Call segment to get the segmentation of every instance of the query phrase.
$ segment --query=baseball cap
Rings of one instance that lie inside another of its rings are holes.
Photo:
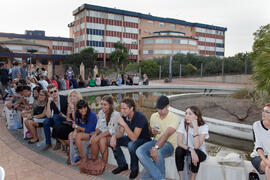
[[[169,104],[169,100],[167,96],[162,95],[162,96],[159,97],[156,104],[155,108],[159,109],[163,109],[164,108]]]

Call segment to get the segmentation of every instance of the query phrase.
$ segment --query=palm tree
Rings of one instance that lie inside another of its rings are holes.
[[[119,70],[119,66],[122,65],[122,70],[123,68],[123,64],[125,64],[128,60],[128,53],[129,51],[127,47],[125,47],[123,43],[119,42],[115,43],[114,44],[115,51],[112,52],[110,56],[111,63]]]
[[[267,25],[262,27],[254,33],[255,39],[254,37],[253,51],[251,55],[253,63],[254,69],[254,73],[252,76],[253,79],[256,83],[256,88],[260,90],[266,91],[270,96],[270,24]]]

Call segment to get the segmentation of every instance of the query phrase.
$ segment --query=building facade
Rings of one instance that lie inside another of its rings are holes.
[[[158,17],[150,15],[134,12],[86,4],[84,4],[73,11],[74,21],[68,25],[70,29],[70,37],[74,39],[74,52],[77,53],[84,48],[91,47],[95,49],[98,53],[98,57],[103,60],[105,65],[108,59],[110,54],[114,49],[113,44],[116,42],[123,42],[129,49],[129,59],[136,60],[136,61],[150,59],[154,57],[158,57],[177,54],[178,53],[191,53],[203,55],[212,55],[222,57],[224,56],[225,48],[225,34],[226,28],[222,27],[198,23],[193,23],[175,19]]]
[[[53,37],[45,36],[45,31],[30,31],[26,30],[24,34],[4,33],[0,33],[0,46],[7,48],[12,52],[4,52],[0,53],[0,57],[4,57],[8,59],[8,63],[11,64],[14,60],[21,61],[25,61],[30,59],[38,66],[46,66],[51,63],[53,71],[54,72],[56,68],[61,69],[60,66],[56,67],[55,64],[60,64],[66,55],[73,54],[73,39],[71,38],[57,37]]]

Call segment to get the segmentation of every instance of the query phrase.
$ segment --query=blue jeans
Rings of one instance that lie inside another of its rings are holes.
[[[124,146],[129,148],[128,149],[130,154],[131,163],[130,161],[130,167],[131,171],[134,171],[139,170],[138,161],[138,157],[137,159],[136,152],[137,148],[148,141],[150,140],[144,139],[138,139],[134,142],[129,139],[128,136],[123,136],[117,139],[115,150],[114,148],[113,150],[114,156],[116,160],[119,167],[121,167],[127,164],[124,155],[120,146]]]
[[[157,141],[155,140],[153,140],[147,143],[138,148],[136,152],[137,156],[147,172],[148,175],[144,174],[140,174],[142,179],[153,178],[154,180],[158,180],[165,179],[165,158],[170,156],[173,154],[174,150],[174,149],[173,145],[169,142],[167,141],[158,151],[158,161],[156,162],[153,161],[150,155],[150,151]]]
[[[56,114],[51,118],[45,118],[44,122],[43,123],[44,130],[46,142],[46,144],[51,144],[51,132],[50,127],[56,126],[61,124],[63,120],[64,121],[67,120],[63,117],[57,114]]]

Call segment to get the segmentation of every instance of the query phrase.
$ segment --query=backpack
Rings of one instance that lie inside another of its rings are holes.
[[[249,173],[249,180],[260,180],[260,179],[257,173],[253,171]]]

